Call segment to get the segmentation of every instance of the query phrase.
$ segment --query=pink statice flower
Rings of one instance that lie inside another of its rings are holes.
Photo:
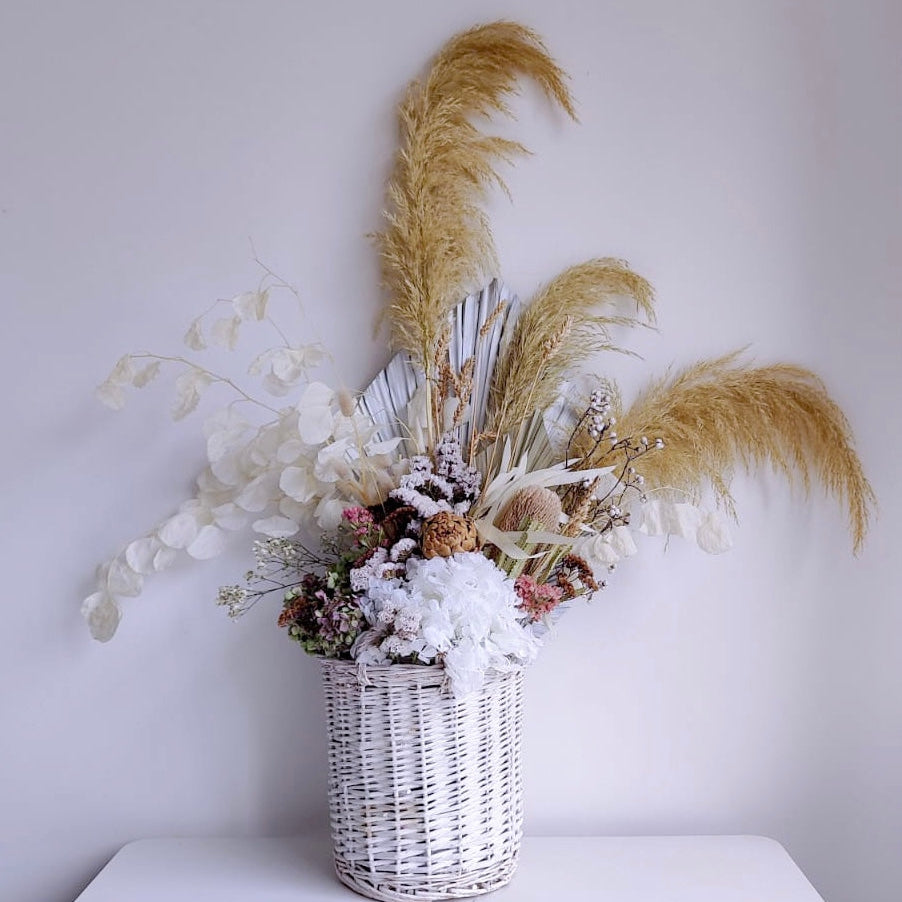
[[[350,526],[355,537],[359,539],[364,539],[369,535],[374,526],[374,519],[373,515],[367,508],[359,506],[347,508],[342,512],[342,517]]]
[[[532,622],[537,622],[553,611],[562,600],[563,592],[561,588],[552,585],[539,583],[530,575],[521,575],[516,580],[514,586],[516,592],[520,599],[520,609],[524,611]]]

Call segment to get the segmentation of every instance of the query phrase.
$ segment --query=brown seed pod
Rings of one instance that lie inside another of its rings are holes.
[[[442,511],[424,521],[422,543],[423,554],[426,559],[437,557],[449,557],[455,553],[476,551],[479,547],[479,539],[475,523],[466,517],[449,512]]]

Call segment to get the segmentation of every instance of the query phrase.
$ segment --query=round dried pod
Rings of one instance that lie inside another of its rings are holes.
[[[519,531],[526,528],[531,523],[539,524],[549,531],[556,531],[558,526],[562,510],[560,498],[550,489],[539,486],[528,486],[517,490],[504,505],[494,521],[494,525],[504,531]]]
[[[398,541],[408,535],[411,522],[417,518],[416,510],[411,506],[403,505],[397,507],[384,516],[379,524],[383,532],[385,542],[388,546],[392,546]]]
[[[449,557],[455,553],[476,551],[479,547],[479,540],[475,523],[466,517],[446,511],[442,511],[427,519],[423,526],[422,544],[423,556],[428,559],[435,557]]]

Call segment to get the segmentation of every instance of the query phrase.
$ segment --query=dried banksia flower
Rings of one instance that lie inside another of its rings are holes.
[[[495,520],[494,525],[505,532],[518,531],[528,528],[530,523],[535,523],[549,531],[556,531],[562,510],[560,498],[552,490],[539,486],[527,486],[515,492],[502,508]]]
[[[472,552],[479,548],[479,540],[475,523],[466,517],[442,510],[424,522],[422,542],[423,556],[428,559],[435,557],[449,557],[458,552]]]

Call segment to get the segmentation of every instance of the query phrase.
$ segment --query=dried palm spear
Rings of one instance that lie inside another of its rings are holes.
[[[486,189],[493,183],[503,185],[494,166],[526,151],[521,144],[482,133],[471,119],[497,112],[511,114],[504,99],[515,90],[519,76],[532,77],[549,97],[574,118],[575,114],[563,71],[551,59],[537,33],[520,25],[503,21],[471,29],[453,38],[438,55],[425,82],[412,84],[399,109],[401,144],[388,190],[387,226],[378,236],[381,248],[383,279],[390,294],[388,312],[395,347],[406,350],[427,370],[447,313],[469,292],[479,288],[496,269],[494,245],[482,203]]]
[[[822,381],[811,371],[785,363],[755,368],[742,363],[736,353],[693,365],[678,374],[652,383],[618,419],[617,430],[620,435],[664,437],[666,450],[642,458],[642,473],[648,486],[697,495],[709,484],[731,511],[730,478],[737,465],[749,471],[768,463],[791,481],[800,481],[806,493],[815,479],[845,508],[856,554],[862,547],[875,497],[853,446],[851,431],[843,412],[827,393]]]

